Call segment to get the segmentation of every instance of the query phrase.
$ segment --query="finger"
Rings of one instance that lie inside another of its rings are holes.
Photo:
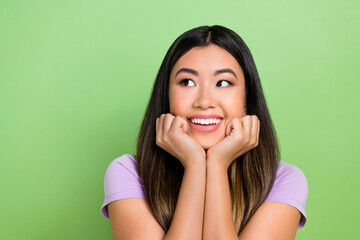
[[[258,116],[253,115],[252,117],[251,115],[252,125],[251,132],[251,136],[250,143],[255,146],[256,144],[257,146],[258,139],[258,135],[259,121],[257,117]]]
[[[162,114],[157,120],[157,135],[160,137],[162,137],[163,131],[163,126],[164,114]]]
[[[156,129],[156,133],[160,132],[159,131],[159,118],[157,118],[156,121],[156,127],[155,125]]]
[[[170,130],[171,131],[176,131],[180,129],[181,129],[183,133],[186,133],[187,128],[187,124],[186,120],[179,116],[176,116],[171,125]]]
[[[162,124],[161,126],[162,122],[162,118],[160,115],[160,117],[156,119],[156,143],[159,147],[161,145],[162,133],[162,126],[161,128]]]
[[[166,134],[167,130],[168,132],[174,119],[174,116],[170,114],[164,114],[163,127],[162,125],[163,131],[164,134],[165,132]]]
[[[226,136],[230,135],[232,132],[240,134],[243,134],[243,128],[241,122],[242,121],[238,118],[235,118],[231,120],[228,125],[226,129]]]
[[[251,139],[252,122],[251,116],[248,115],[242,118],[242,123],[244,134],[245,139],[243,139],[247,142],[249,142]]]
[[[231,134],[233,127],[233,125],[232,120],[226,127],[226,131],[225,136],[229,136]]]
[[[232,120],[227,124],[226,129],[225,136],[229,136],[231,134],[233,127],[233,120]]]
[[[259,119],[258,118],[258,122],[257,135],[257,146],[259,144],[260,134],[261,123]]]

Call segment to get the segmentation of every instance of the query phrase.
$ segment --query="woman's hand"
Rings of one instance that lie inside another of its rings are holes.
[[[185,168],[189,167],[191,165],[197,165],[195,164],[205,165],[205,152],[203,148],[196,142],[186,133],[188,126],[187,121],[180,117],[169,114],[162,114],[156,121],[156,144],[179,160]]]
[[[210,148],[207,152],[207,162],[211,164],[219,164],[222,168],[227,169],[233,160],[254,148],[258,145],[260,127],[260,123],[256,115],[247,115],[239,119],[240,118],[235,118],[230,121],[226,127],[226,137],[216,144]]]

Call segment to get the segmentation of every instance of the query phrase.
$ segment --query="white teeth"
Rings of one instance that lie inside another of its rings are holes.
[[[207,125],[218,124],[223,120],[220,119],[215,119],[217,118],[211,119],[205,119],[193,118],[191,119],[190,119],[193,124]]]

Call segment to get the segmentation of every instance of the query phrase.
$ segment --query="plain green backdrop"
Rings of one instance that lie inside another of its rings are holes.
[[[240,0],[222,1],[199,1],[193,0],[171,1],[69,0],[47,1],[0,0],[0,194],[0,239],[112,239],[109,221],[100,214],[103,197],[103,177],[108,164],[117,157],[126,153],[134,153],[136,138],[156,73],[169,46],[181,33],[196,26],[220,24],[233,29],[245,40],[252,52],[261,78],[264,91],[279,138],[282,160],[300,167],[308,178],[309,194],[306,208],[308,219],[306,226],[297,233],[297,239],[359,239],[359,186],[360,180],[359,113],[360,1],[244,1]]]

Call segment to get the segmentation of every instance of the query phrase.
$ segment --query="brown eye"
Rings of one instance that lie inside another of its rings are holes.
[[[180,84],[186,86],[195,86],[195,83],[190,79],[184,79],[182,80],[181,80]]]
[[[230,85],[232,84],[228,81],[224,80],[221,80],[217,82],[216,85],[218,87],[225,87]]]

